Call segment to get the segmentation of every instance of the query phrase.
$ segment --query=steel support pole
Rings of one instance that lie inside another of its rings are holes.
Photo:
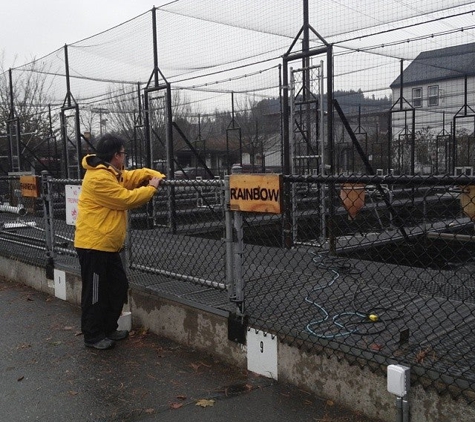
[[[41,195],[43,202],[44,221],[45,233],[46,256],[49,261],[52,261],[54,257],[54,230],[53,209],[51,197],[51,177],[45,169],[41,174]]]
[[[234,294],[235,290],[234,281],[234,254],[233,233],[233,229],[232,212],[230,209],[230,187],[229,174],[224,177],[225,219],[225,233],[226,255],[226,284],[228,292],[228,297],[230,301],[234,301]]]
[[[226,230],[227,252],[227,278],[229,270],[229,280],[232,280],[231,287],[230,300],[236,303],[237,307],[237,315],[244,315],[244,289],[245,285],[243,277],[242,266],[244,249],[243,230],[243,217],[240,211],[230,211],[230,189],[229,182],[230,176],[226,176],[226,190],[225,194],[226,200]],[[232,167],[232,173],[238,174],[242,172],[242,167],[238,165]]]

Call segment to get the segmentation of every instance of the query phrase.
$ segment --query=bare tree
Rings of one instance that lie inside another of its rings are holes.
[[[108,131],[114,131],[119,133],[131,142],[130,148],[134,153],[133,164],[142,165],[147,148],[144,144],[144,133],[143,126],[145,122],[143,111],[143,91],[139,86],[123,85],[118,89],[110,89],[104,108],[107,109]],[[165,91],[153,91],[149,96],[149,117],[151,138],[153,155],[152,160],[162,160],[166,158],[166,112],[167,108]],[[186,98],[178,91],[172,91],[172,114],[173,120],[183,125],[191,114],[191,107],[186,102]]]
[[[9,153],[7,134],[12,132],[12,126],[20,144],[19,151],[13,152],[20,155],[27,169],[41,165],[41,159],[49,154],[49,143],[52,137],[51,128],[56,126],[57,116],[51,112],[52,99],[49,93],[51,87],[47,77],[48,71],[46,64],[34,61],[22,67],[7,70],[4,68],[3,57],[1,57],[0,66],[0,152],[3,156]],[[19,127],[19,134],[16,132]]]

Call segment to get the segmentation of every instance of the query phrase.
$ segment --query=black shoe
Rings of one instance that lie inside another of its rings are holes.
[[[108,339],[116,341],[124,339],[128,337],[129,333],[129,331],[127,330],[117,330],[107,335],[107,337]]]
[[[115,344],[116,343],[112,340],[108,338],[105,338],[101,340],[96,342],[95,343],[86,341],[84,342],[86,347],[94,348],[100,350],[104,350],[112,348]]]

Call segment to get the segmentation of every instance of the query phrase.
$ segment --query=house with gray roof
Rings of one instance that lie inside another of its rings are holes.
[[[401,136],[405,137],[412,129],[412,110],[414,110],[416,147],[416,155],[419,137],[424,133],[424,142],[430,143],[427,153],[428,157],[427,163],[437,166],[439,171],[443,168],[454,170],[448,163],[453,162],[454,166],[475,168],[475,144],[474,140],[475,120],[475,53],[475,43],[450,47],[422,52],[407,66],[391,85],[393,99],[392,130],[394,145],[397,145]],[[456,137],[455,160],[453,158],[453,148],[449,136]],[[399,159],[404,160],[404,151],[399,151]],[[398,151],[394,156],[398,160]],[[425,161],[420,156],[418,161]],[[411,113],[404,112],[410,109]]]

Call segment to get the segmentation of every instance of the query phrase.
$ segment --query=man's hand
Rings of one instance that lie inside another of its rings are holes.
[[[154,188],[158,190],[161,179],[161,178],[156,177],[152,177],[149,181],[149,186],[153,186]]]

